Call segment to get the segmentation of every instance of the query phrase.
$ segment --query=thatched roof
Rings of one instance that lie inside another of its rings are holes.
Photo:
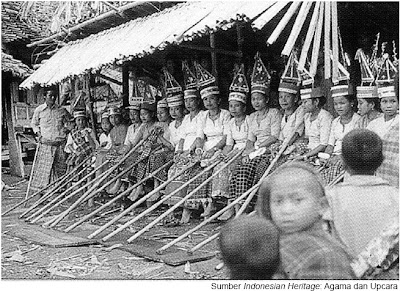
[[[3,52],[1,54],[2,58],[1,63],[1,68],[2,72],[9,72],[14,76],[12,77],[25,78],[29,76],[34,71],[20,61],[15,59],[10,55]]]
[[[1,27],[2,39],[2,43],[10,43],[15,41],[24,42],[26,43],[46,36],[40,28],[40,27],[30,24],[25,21],[21,20],[19,13],[22,1],[11,1],[7,2],[1,2],[1,18],[2,23]]]
[[[34,75],[23,83],[21,87],[30,88],[34,83],[45,85],[55,84],[67,78],[90,71],[95,71],[107,65],[142,57],[164,49],[171,44],[178,44],[198,38],[215,31],[226,30],[232,27],[239,21],[247,22],[257,17],[277,2],[268,1],[246,2],[238,2],[214,1],[212,2],[190,2],[182,3],[145,17],[136,19],[116,27],[101,32],[80,40],[70,42],[62,48],[51,58],[36,71]]]

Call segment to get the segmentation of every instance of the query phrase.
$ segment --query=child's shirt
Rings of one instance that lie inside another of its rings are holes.
[[[385,121],[384,116],[384,115],[375,119],[370,122],[366,128],[367,129],[372,131],[379,135],[382,140],[389,131],[392,127],[397,126],[395,125],[399,123],[399,117],[398,113],[395,117],[388,121]]]
[[[308,149],[312,150],[316,148],[317,146],[322,145],[326,145],[328,144],[331,127],[331,125],[333,118],[331,114],[327,110],[321,109],[316,119],[311,122],[311,113],[305,113],[304,117],[305,129],[305,136],[309,139],[308,145]]]
[[[347,247],[350,254],[355,257],[359,255],[365,248],[370,241],[379,235],[384,228],[393,218],[398,216],[399,203],[398,192],[396,188],[390,186],[388,182],[379,177],[368,175],[354,175],[345,177],[344,182],[333,187],[327,188],[327,198],[330,206],[331,218],[333,221],[334,229],[333,234]]]
[[[342,150],[342,142],[345,135],[352,130],[358,127],[358,122],[361,116],[354,112],[352,118],[349,123],[345,124],[341,124],[341,118],[340,116],[334,119],[331,126],[331,131],[329,137],[328,145],[330,145],[334,147],[333,154],[335,155],[341,154]]]
[[[343,247],[326,233],[318,223],[318,227],[308,230],[286,234],[281,234],[280,241],[280,250],[282,266],[286,275],[290,279],[318,279],[322,280],[337,279],[354,279],[355,277],[350,265],[351,258],[345,251]]]

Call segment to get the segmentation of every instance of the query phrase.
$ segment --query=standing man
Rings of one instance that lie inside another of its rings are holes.
[[[39,190],[58,178],[65,174],[67,168],[66,163],[66,154],[64,150],[67,134],[66,125],[71,116],[67,110],[55,104],[56,96],[56,91],[53,89],[49,89],[45,91],[45,103],[40,105],[35,109],[31,123],[33,130],[37,137],[38,145],[36,158],[34,162],[31,181],[31,189],[36,191]]]

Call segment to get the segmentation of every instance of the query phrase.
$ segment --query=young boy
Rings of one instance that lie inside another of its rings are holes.
[[[318,175],[310,165],[298,162],[292,162],[277,169],[273,174],[263,181],[259,191],[259,197],[257,211],[276,225],[280,233],[280,251],[282,268],[289,279],[350,279],[355,278],[350,266],[350,258],[341,245],[330,237],[323,229],[322,215],[326,204],[324,187]]]
[[[268,220],[255,216],[249,216],[245,215],[234,219],[227,223],[221,230],[219,241],[219,245],[223,261],[227,266],[230,272],[230,279],[247,280],[252,280],[261,279],[266,280],[271,279],[278,269],[279,263],[279,238],[278,231],[274,225]]]
[[[363,129],[357,129],[348,133],[343,139],[342,152],[343,161],[346,169],[350,176],[346,177],[342,183],[327,189],[327,196],[331,212],[331,219],[333,219],[333,234],[348,248],[348,252],[354,257],[358,256],[372,239],[379,236],[385,226],[398,216],[398,208],[399,202],[397,189],[389,185],[389,183],[381,178],[374,176],[375,171],[379,167],[383,160],[382,149],[382,141],[377,134],[371,131]]]

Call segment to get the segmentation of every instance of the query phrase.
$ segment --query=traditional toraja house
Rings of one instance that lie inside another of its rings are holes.
[[[27,155],[27,149],[35,149],[35,141],[31,138],[27,132],[30,127],[30,120],[32,116],[34,108],[44,100],[35,94],[33,90],[29,90],[25,92],[19,90],[18,85],[33,72],[30,59],[33,49],[25,47],[30,42],[44,37],[39,28],[33,25],[29,25],[25,22],[20,20],[19,13],[21,3],[15,2],[8,2],[1,5],[2,27],[2,61],[1,65],[2,75],[2,158],[10,161],[10,169],[12,174],[24,177],[24,168],[22,158]]]

